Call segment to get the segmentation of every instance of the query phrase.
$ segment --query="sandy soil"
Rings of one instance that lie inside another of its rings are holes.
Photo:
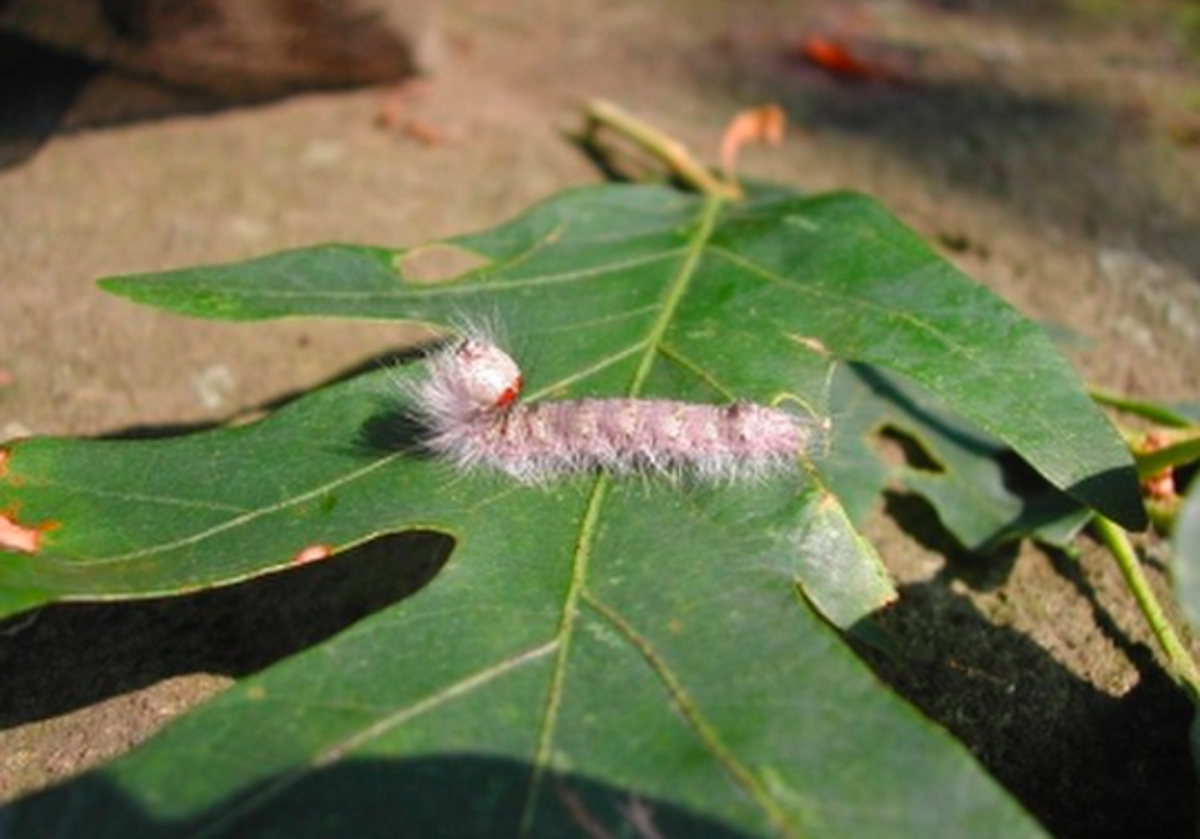
[[[596,172],[560,135],[583,98],[604,95],[657,122],[707,157],[714,157],[721,127],[741,107],[774,100],[788,109],[793,131],[784,149],[747,158],[748,173],[814,191],[847,187],[873,193],[968,272],[1036,318],[1064,326],[1087,339],[1070,350],[1081,372],[1095,384],[1164,401],[1196,397],[1200,373],[1200,59],[1186,49],[1176,20],[1179,3],[1027,2],[612,2],[602,6],[535,0],[510,10],[484,0],[450,0],[443,7],[448,58],[435,78],[399,90],[298,96],[271,104],[57,133],[26,160],[0,173],[0,433],[96,434],[218,421],[318,383],[406,340],[397,327],[302,322],[244,326],[185,321],[108,298],[91,284],[96,276],[242,258],[289,246],[336,240],[402,245],[491,225],[557,189],[596,179]],[[1195,776],[1185,748],[1189,707],[1163,676],[1145,625],[1103,554],[1085,542],[1078,560],[1029,548],[1007,556],[968,556],[943,535],[923,504],[895,495],[871,526],[881,552],[903,586],[904,603],[886,618],[901,652],[876,666],[882,676],[955,733],[1057,836],[1193,835],[1197,812]],[[58,607],[0,626],[0,799],[7,799],[126,751],[172,717],[241,676],[322,638],[398,594],[342,569],[315,595],[311,577],[280,582],[289,604],[261,617],[289,629],[266,649],[241,606],[244,586],[171,603]],[[897,80],[857,83],[831,78],[796,57],[800,38],[816,33],[841,36]],[[102,78],[84,90],[76,114],[123,88]],[[399,108],[395,127],[377,125],[380,108]]]

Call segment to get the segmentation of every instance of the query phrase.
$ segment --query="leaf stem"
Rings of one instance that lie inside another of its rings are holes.
[[[1168,660],[1172,676],[1184,689],[1195,706],[1200,707],[1200,669],[1168,620],[1159,602],[1142,570],[1140,562],[1126,532],[1113,522],[1101,515],[1096,515],[1094,525],[1099,537],[1115,558],[1127,585],[1132,592],[1140,609]]]
[[[1097,387],[1089,387],[1088,392],[1092,399],[1098,403],[1153,421],[1165,426],[1181,428],[1192,424],[1188,418],[1161,404],[1136,399]]]
[[[1200,459],[1200,429],[1195,429],[1190,434],[1182,435],[1165,447],[1150,451],[1134,452],[1139,477],[1145,478],[1156,474],[1165,469],[1183,465]]]
[[[736,186],[719,178],[693,157],[685,146],[653,126],[637,118],[610,102],[598,99],[590,101],[585,107],[585,115],[588,121],[588,135],[600,127],[610,128],[664,165],[681,180],[702,194],[727,198],[738,198],[740,193]]]

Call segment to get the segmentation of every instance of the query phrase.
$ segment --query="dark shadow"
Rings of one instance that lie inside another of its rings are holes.
[[[1196,772],[1187,749],[1192,710],[1185,696],[1166,676],[1145,647],[1131,643],[1097,607],[1101,629],[1128,655],[1140,675],[1137,686],[1120,698],[1109,696],[1064,668],[1046,650],[1022,634],[988,621],[967,598],[954,593],[948,585],[954,577],[968,581],[977,571],[962,572],[953,561],[944,573],[931,581],[902,587],[899,604],[874,619],[890,641],[887,652],[857,644],[858,652],[891,687],[962,741],[988,771],[1057,837],[1087,839],[1136,836],[1193,837],[1197,817]],[[1098,784],[1097,774],[1113,780]]]
[[[919,0],[920,4],[932,10],[968,14],[977,14],[995,17],[1017,18],[1033,23],[1064,20],[1072,16],[1072,11],[1063,0]]]
[[[372,837],[514,837],[520,835],[532,768],[523,762],[487,756],[461,755],[419,758],[404,761],[353,759],[306,770],[302,777],[272,777],[236,797],[179,820],[156,818],[131,796],[103,776],[93,775],[28,799],[8,810],[5,825],[13,836],[80,835],[81,824],[87,837],[172,837],[202,833],[207,836]],[[617,839],[621,837],[694,837],[698,839],[748,839],[749,835],[686,809],[576,774],[545,776],[528,835],[532,837],[583,837],[587,839]]]
[[[440,534],[415,532],[382,536],[330,558],[245,582],[188,595],[109,603],[62,603],[0,622],[0,672],[5,673],[0,699],[0,729],[65,713],[179,674],[203,672],[242,676],[322,642],[361,618],[409,596],[429,581],[448,558],[453,542]],[[211,422],[132,427],[101,435],[98,439],[118,440],[157,439],[216,429],[247,415],[268,414],[318,390],[369,373],[409,363],[423,354],[422,347],[408,347],[379,355],[340,372],[311,388],[282,394],[233,417]],[[420,452],[419,429],[402,409],[402,400],[381,394],[379,409],[360,431],[357,453],[373,457],[396,451]]]
[[[1081,500],[1091,508],[1103,511],[1124,528],[1137,532],[1144,531],[1149,525],[1149,519],[1141,498],[1140,484],[1135,467],[1131,462],[1128,466],[1108,470],[1088,477],[1067,488],[1071,496]]]
[[[566,139],[573,143],[580,152],[595,167],[605,181],[616,183],[629,183],[634,181],[635,173],[630,171],[616,150],[605,145],[596,138],[586,135],[567,135]]]
[[[954,588],[963,585],[976,592],[996,591],[1009,579],[1019,554],[1015,543],[985,554],[968,551],[942,526],[933,507],[920,496],[886,492],[885,511],[916,543],[946,558],[944,569],[930,581],[902,586],[896,605],[872,617],[872,629],[884,637],[884,643],[863,644],[853,632],[848,637],[857,651],[891,687],[962,741],[996,779],[1058,837],[1192,837],[1200,809],[1196,770],[1189,753],[1188,734],[1194,713],[1184,693],[1171,681],[1148,648],[1131,640],[1103,607],[1078,563],[1059,551],[1043,547],[1053,570],[1089,604],[1097,631],[1131,663],[1138,673],[1138,684],[1124,696],[1112,697],[1065,668],[1041,645],[1021,633],[993,622]]]
[[[955,564],[957,574],[975,590],[992,591],[1006,584],[1019,553],[1019,543],[1014,540],[992,549],[984,556],[965,547],[942,524],[935,509],[929,501],[918,494],[884,491],[884,512],[890,517],[915,541],[927,550],[945,557]]]
[[[1094,509],[1103,510],[1127,529],[1141,531],[1148,527],[1148,518],[1142,502],[1139,482],[1133,464],[1092,475],[1062,491],[1054,487],[1013,453],[1004,454],[1003,444],[976,431],[965,420],[953,421],[948,415],[933,413],[924,407],[914,394],[920,390],[919,386],[896,374],[885,372],[869,364],[851,363],[849,369],[877,395],[966,451],[981,457],[997,459],[1004,470],[1004,481],[1025,500],[1025,507],[1011,526],[1029,531],[1060,518],[1080,503]],[[905,451],[905,456],[920,460],[921,452]]]
[[[920,56],[905,53],[893,57],[900,81],[869,81],[834,78],[803,59],[785,35],[780,35],[769,58],[764,44],[748,44],[731,49],[725,58],[692,63],[697,81],[706,91],[722,90],[739,102],[773,101],[784,107],[793,123],[815,133],[864,137],[908,161],[926,177],[934,194],[947,187],[972,191],[1001,204],[1032,225],[1047,224],[1090,240],[1126,247],[1133,243],[1155,258],[1175,261],[1200,279],[1200,242],[1195,235],[1194,218],[1183,205],[1148,178],[1138,156],[1129,154],[1133,144],[1147,141],[1146,119],[1133,112],[1078,97],[1030,94],[984,78],[987,68],[975,67],[965,79],[922,77]],[[1024,4],[983,3],[1007,14],[1025,17]],[[1047,18],[1028,12],[1030,26],[1045,27]]]
[[[936,431],[970,453],[984,457],[992,457],[1000,443],[973,430],[965,421],[952,422],[947,413],[937,414],[926,409],[910,391],[920,387],[898,374],[888,373],[870,364],[852,362],[847,365],[851,372],[881,398],[893,404],[901,411]]]
[[[335,91],[402,80],[433,60],[431,20],[418,7],[410,11],[385,0],[343,4],[296,0],[178,0],[102,0],[44,5],[32,0],[13,11],[0,4],[0,170],[29,158],[51,135],[157,119],[259,105],[308,91]]]
[[[946,470],[916,437],[900,428],[890,424],[885,424],[876,435],[880,444],[886,445],[897,452],[904,465],[912,469],[937,474],[944,474]]]
[[[427,458],[433,456],[421,443],[428,435],[428,427],[399,400],[390,400],[381,396],[379,410],[359,430],[357,443],[362,453],[375,456],[395,452],[404,452],[416,458]]]
[[[613,132],[596,131],[598,132],[565,136],[596,169],[605,180],[614,183],[663,183],[684,191],[692,191],[695,186],[666,169],[661,162],[654,159],[643,150]]]
[[[449,556],[454,542],[441,534],[416,532],[379,537],[332,557],[246,582],[189,595],[110,603],[60,604],[46,607],[32,620],[23,615],[0,623],[0,672],[4,673],[0,702],[0,729],[65,713],[176,675],[200,672],[240,676],[256,672],[279,660],[319,644],[359,620],[415,593],[435,576]]]
[[[1102,635],[1136,665],[1140,674],[1150,670],[1161,671],[1156,663],[1150,650],[1143,645],[1132,642],[1113,619],[1110,613],[1100,605],[1096,590],[1084,574],[1078,562],[1062,551],[1043,546],[1042,550],[1049,559],[1052,567],[1057,575],[1071,584],[1080,596],[1090,605],[1096,624]]]
[[[121,76],[108,67],[77,55],[58,51],[0,31],[0,70],[4,71],[0,81],[0,170],[22,163],[30,158],[56,134],[121,125],[144,120],[209,113],[225,108],[256,104],[255,99],[244,102],[230,101],[133,76]],[[85,88],[103,78],[108,82],[103,95],[83,104]]]
[[[0,171],[28,159],[54,132],[84,86],[97,71],[99,66],[85,60],[48,50],[12,35],[0,31]]]

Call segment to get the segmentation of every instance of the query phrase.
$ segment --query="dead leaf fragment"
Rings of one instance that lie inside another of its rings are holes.
[[[429,88],[428,82],[417,79],[408,79],[384,89],[379,100],[379,106],[375,116],[375,126],[385,130],[394,130],[401,126],[407,108],[427,95]]]
[[[403,131],[405,135],[427,147],[432,147],[440,145],[445,141],[444,133],[428,122],[418,119],[410,119],[403,125]]]
[[[769,104],[745,110],[736,115],[725,131],[721,142],[720,159],[721,167],[727,178],[732,179],[740,149],[748,143],[763,143],[775,146],[780,145],[784,136],[786,124],[786,116],[782,108],[776,104]]]
[[[798,46],[798,54],[810,64],[834,76],[855,81],[900,81],[899,75],[890,68],[861,58],[845,43],[832,39],[814,35],[803,39]]]

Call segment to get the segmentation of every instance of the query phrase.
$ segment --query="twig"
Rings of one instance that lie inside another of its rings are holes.
[[[1132,592],[1141,611],[1167,658],[1172,677],[1182,686],[1195,706],[1200,707],[1200,669],[1168,621],[1160,604],[1141,568],[1141,564],[1125,531],[1107,518],[1097,515],[1093,523],[1099,537],[1115,558],[1127,585]]]
[[[1200,429],[1192,429],[1188,433],[1176,435],[1160,448],[1144,451],[1133,451],[1139,476],[1143,478],[1154,475],[1165,469],[1184,465],[1200,459]]]
[[[1088,393],[1094,401],[1134,415],[1139,416],[1169,427],[1180,428],[1192,425],[1191,420],[1167,407],[1156,403],[1139,400],[1096,387],[1088,387]]]
[[[594,100],[585,105],[585,115],[588,121],[588,134],[594,133],[598,127],[610,128],[664,165],[682,181],[703,194],[727,198],[738,198],[740,193],[736,186],[718,178],[694,158],[683,145],[652,126],[638,119],[612,103],[604,100]]]

